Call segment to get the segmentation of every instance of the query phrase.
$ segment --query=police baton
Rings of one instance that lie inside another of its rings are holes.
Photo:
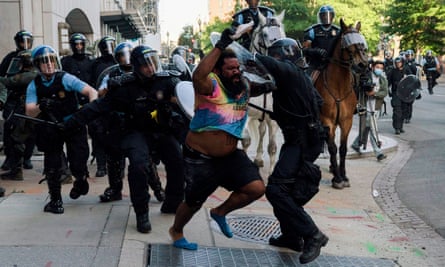
[[[27,120],[40,124],[42,124],[59,128],[61,128],[60,124],[52,121],[49,121],[36,118],[24,115],[23,114],[13,113],[13,116],[19,118]]]

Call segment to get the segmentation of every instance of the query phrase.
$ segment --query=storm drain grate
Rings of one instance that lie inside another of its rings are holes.
[[[150,244],[148,247],[148,255],[147,266],[154,267],[173,267],[182,266],[199,267],[216,266],[221,267],[250,266],[261,267],[265,266],[276,267],[307,266],[316,267],[334,266],[351,267],[363,266],[372,267],[393,267],[397,266],[392,260],[383,259],[339,256],[321,255],[315,260],[309,264],[303,266],[299,262],[299,253],[295,253],[261,249],[226,248],[208,247],[200,246],[198,250],[194,251],[185,250],[176,248],[168,244]]]
[[[279,223],[276,218],[272,217],[264,216],[240,215],[234,216],[228,216],[227,221],[231,228],[234,235],[233,237],[240,240],[268,244],[269,237],[276,236],[282,235],[281,234]],[[217,231],[220,231],[215,222],[213,229]]]

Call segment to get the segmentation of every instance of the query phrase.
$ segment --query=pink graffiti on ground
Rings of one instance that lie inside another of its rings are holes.
[[[348,219],[357,220],[355,219],[361,220],[365,218],[362,216],[328,216],[328,218],[333,219]]]
[[[46,263],[45,266],[46,267],[51,267],[52,265],[52,261],[50,261]]]
[[[368,226],[370,228],[376,229],[380,229],[379,228],[373,225],[365,225]]]
[[[72,231],[73,230],[68,230],[65,236],[67,238],[71,235]]]

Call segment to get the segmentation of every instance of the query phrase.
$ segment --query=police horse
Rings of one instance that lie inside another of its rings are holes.
[[[247,150],[250,145],[253,138],[257,138],[258,142],[257,146],[256,155],[253,162],[260,167],[264,167],[263,154],[263,142],[266,132],[266,127],[268,132],[268,144],[267,148],[269,157],[269,168],[268,173],[270,174],[275,164],[276,160],[277,145],[276,142],[276,135],[279,128],[276,121],[272,120],[267,112],[251,107],[248,111],[248,115],[247,126],[244,131],[242,143],[244,151]],[[267,48],[276,40],[285,37],[284,26],[282,22],[284,18],[284,10],[277,16],[267,18],[259,11],[259,25],[252,31],[251,38],[250,52],[254,53],[267,54]],[[254,105],[270,111],[272,110],[272,95],[270,93],[259,96],[250,98],[249,102]]]
[[[348,136],[352,126],[353,117],[357,104],[357,99],[353,87],[353,72],[358,73],[364,72],[368,65],[366,41],[359,31],[361,26],[360,21],[354,26],[351,25],[347,26],[342,19],[340,21],[341,33],[337,38],[329,54],[329,61],[327,65],[320,73],[314,84],[324,101],[320,115],[323,125],[328,126],[329,130],[327,142],[328,149],[330,156],[330,170],[334,176],[332,179],[332,186],[337,189],[342,189],[350,186],[349,181],[346,175],[345,162]],[[335,142],[335,135],[337,127],[340,127],[339,166],[337,162],[337,146]]]

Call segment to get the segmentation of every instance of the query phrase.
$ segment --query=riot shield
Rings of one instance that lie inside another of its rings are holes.
[[[194,107],[195,97],[194,90],[192,82],[188,81],[180,81],[175,87],[175,93],[178,103],[179,106],[183,112],[184,112],[188,119],[191,119],[194,115]]]
[[[104,77],[108,75],[112,72],[119,69],[119,64],[116,64],[109,67],[102,71],[102,72],[98,77],[95,84],[95,89],[97,90],[101,84]]]
[[[175,54],[172,58],[172,62],[176,69],[183,74],[186,74],[188,80],[191,80],[192,78],[192,72],[182,56]]]
[[[409,103],[413,102],[420,93],[421,88],[421,84],[419,79],[414,75],[407,75],[407,76],[401,79],[398,84],[396,93],[400,100],[404,102]]]

